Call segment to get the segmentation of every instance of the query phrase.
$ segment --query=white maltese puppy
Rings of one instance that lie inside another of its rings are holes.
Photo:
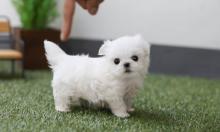
[[[96,58],[92,58],[86,55],[68,55],[63,51],[55,44],[48,41],[44,41],[45,50],[47,59],[53,71],[53,81],[52,79],[53,94],[55,102],[55,108],[57,111],[66,112],[70,111],[71,105],[79,104],[81,99],[85,100],[92,104],[99,106],[103,106],[103,104],[111,110],[113,114],[119,117],[127,117],[130,115],[127,113],[135,110],[132,106],[132,99],[136,94],[138,89],[143,86],[144,78],[148,70],[150,59],[150,47],[149,43],[144,40],[139,34],[134,36],[128,36],[122,37],[112,41],[106,41],[101,47],[98,54],[103,56]]]

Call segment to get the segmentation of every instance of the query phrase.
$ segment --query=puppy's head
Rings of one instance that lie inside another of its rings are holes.
[[[136,35],[134,36],[128,36],[122,37],[112,41],[107,41],[103,44],[99,50],[99,55],[103,55],[106,59],[107,66],[109,71],[113,76],[122,78],[125,77],[130,77],[134,75],[137,75],[144,74],[147,72],[149,65],[150,47],[149,43],[144,40],[141,35]]]

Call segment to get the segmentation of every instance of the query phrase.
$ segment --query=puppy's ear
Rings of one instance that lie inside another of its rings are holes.
[[[138,34],[133,37],[141,44],[144,51],[146,55],[150,55],[150,47],[151,47],[149,43],[145,40],[141,34]]]
[[[143,39],[143,36],[141,34],[138,34],[134,35],[134,39],[135,38],[139,40]]]
[[[106,41],[104,41],[104,43],[100,48],[98,54],[99,55],[105,55],[110,43],[112,42],[109,40]]]
[[[150,54],[151,47],[150,42],[149,44],[146,40],[143,44],[144,44],[144,51],[147,56],[151,55]]]

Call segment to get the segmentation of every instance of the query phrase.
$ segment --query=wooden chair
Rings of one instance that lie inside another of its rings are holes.
[[[11,73],[14,74],[15,72],[15,61],[19,60],[20,62],[21,60],[22,68],[22,77],[24,77],[24,73],[23,58],[23,42],[19,40],[16,40],[12,31],[12,30],[9,19],[5,16],[0,16],[0,60],[10,60],[12,62],[11,67]],[[17,45],[21,46],[19,50]]]

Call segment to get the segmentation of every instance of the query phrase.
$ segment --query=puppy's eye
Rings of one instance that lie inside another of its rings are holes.
[[[132,60],[137,62],[138,60],[138,56],[134,55],[131,57]]]
[[[120,62],[120,59],[119,58],[116,58],[115,57],[114,62],[117,66]]]

